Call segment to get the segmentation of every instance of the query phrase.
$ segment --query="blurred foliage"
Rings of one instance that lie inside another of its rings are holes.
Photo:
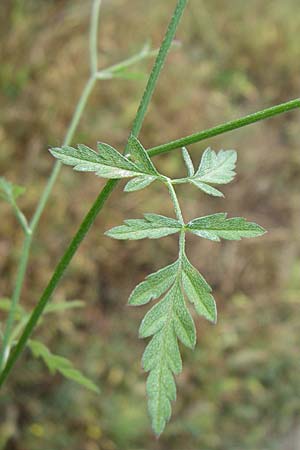
[[[145,377],[139,363],[144,346],[136,337],[142,312],[125,307],[129,292],[137,282],[175,257],[172,236],[160,242],[120,243],[104,237],[103,232],[129,216],[134,217],[151,210],[166,214],[171,211],[166,194],[159,186],[138,193],[123,194],[122,201],[114,194],[75,258],[56,294],[59,299],[82,298],[85,302],[85,308],[47,317],[35,335],[52,351],[66,357],[99,385],[102,394],[96,395],[62,379],[60,375],[50,376],[40,360],[34,360],[27,350],[2,393],[0,403],[0,448],[7,450],[73,449],[80,450],[161,450],[166,448],[192,450],[259,450],[298,449],[295,437],[299,429],[300,402],[299,347],[300,256],[299,235],[300,219],[299,210],[300,198],[299,115],[295,112],[215,139],[208,143],[215,148],[235,148],[239,152],[237,182],[225,188],[226,200],[207,198],[192,188],[177,189],[184,200],[186,217],[217,212],[226,209],[230,215],[242,215],[263,225],[270,233],[258,241],[214,244],[189,237],[188,246],[192,261],[203,273],[215,291],[220,313],[218,326],[213,327],[197,319],[198,343],[196,352],[184,351],[185,370],[178,380],[179,393],[172,421],[159,442],[152,436],[147,415],[145,397]],[[183,47],[170,55],[141,134],[145,146],[152,146],[299,95],[300,49],[297,37],[300,29],[298,0],[231,1],[229,7],[221,0],[191,0],[178,35]],[[53,162],[46,147],[60,144],[88,71],[87,36],[89,13],[88,3],[77,0],[2,0],[0,6],[0,147],[1,174],[26,187],[28,193],[20,201],[23,211],[31,215]],[[102,181],[91,175],[80,175],[64,167],[42,222],[34,246],[23,297],[26,309],[33,306],[76,227],[102,186]],[[104,0],[99,40],[101,65],[112,63],[137,51],[149,37],[158,46],[174,2],[135,0]],[[144,85],[144,80],[126,81],[99,81],[74,142],[82,142],[93,147],[98,138],[122,150]],[[0,297],[9,298],[20,248],[21,232],[8,208],[1,202],[0,243]],[[178,152],[157,158],[163,170],[173,175],[183,170]],[[206,143],[191,148],[197,160]],[[143,65],[145,71],[152,65],[149,61]]]

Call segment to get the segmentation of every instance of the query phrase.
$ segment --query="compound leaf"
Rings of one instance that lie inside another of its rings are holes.
[[[266,231],[265,229],[253,222],[247,222],[244,218],[238,217],[227,219],[227,213],[218,213],[216,214],[210,215],[195,219],[188,223],[186,227],[190,231],[200,237],[215,241],[220,241],[221,238],[229,240],[239,240],[242,238],[248,238],[257,237],[263,235]]]
[[[128,303],[135,306],[147,304],[150,300],[159,298],[162,294],[168,290],[173,283],[177,274],[178,268],[178,260],[172,264],[165,267],[152,274],[148,275],[145,280],[136,286],[136,287],[130,295]]]
[[[65,358],[54,354],[42,343],[36,340],[29,340],[27,345],[28,345],[32,353],[36,358],[40,357],[48,368],[51,373],[54,374],[57,372],[61,373],[64,377],[76,382],[81,385],[88,389],[98,393],[99,389],[95,384],[81,373],[81,372],[74,368],[72,362]]]
[[[117,239],[124,240],[128,239],[133,240],[142,239],[146,238],[155,239],[179,232],[182,227],[179,221],[175,219],[166,217],[161,215],[153,214],[145,214],[143,219],[129,219],[124,221],[125,225],[118,226],[113,228],[105,233],[108,236]]]
[[[184,254],[183,261],[182,280],[183,288],[189,300],[194,306],[198,314],[204,316],[208,320],[216,324],[217,318],[217,311],[215,301],[211,293],[211,288],[202,276],[194,266],[190,263]]]

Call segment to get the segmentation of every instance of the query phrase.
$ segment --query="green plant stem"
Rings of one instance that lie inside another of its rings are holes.
[[[6,359],[9,352],[9,344],[17,308],[19,302],[28,263],[33,237],[35,231],[61,169],[62,165],[58,160],[54,165],[50,176],[39,200],[31,221],[28,226],[26,218],[21,224],[25,232],[25,236],[21,253],[17,269],[17,275],[14,290],[12,296],[11,307],[9,311],[4,331],[0,355],[0,372],[5,364]],[[88,99],[97,80],[96,75],[98,67],[94,68],[95,61],[98,65],[97,52],[97,38],[98,24],[101,0],[94,0],[92,10],[90,34],[90,58],[94,60],[91,64],[91,70],[94,70],[84,87],[77,104],[62,145],[69,145],[72,140],[87,103]],[[21,222],[22,217],[17,216]]]
[[[192,144],[196,143],[209,138],[252,124],[292,110],[295,109],[300,108],[300,98],[298,98],[293,100],[271,107],[235,120],[230,121],[217,126],[182,138],[177,140],[148,149],[148,152],[150,157],[164,153]]]
[[[2,386],[9,373],[23,350],[46,305],[50,299],[53,292],[89,229],[92,225],[96,217],[102,208],[106,200],[117,184],[119,180],[109,180],[97,198],[92,207],[86,216],[63,256],[59,262],[51,278],[38,303],[34,309],[26,326],[16,346],[10,355],[3,370],[0,375],[0,386]],[[188,0],[178,0],[176,8],[169,25],[152,70],[142,98],[132,127],[131,134],[137,136],[140,130],[157,82],[176,32],[178,26]]]
[[[98,59],[97,42],[99,26],[99,19],[102,0],[94,0],[92,6],[91,14],[90,39],[90,62],[91,74],[96,74],[98,70]]]
[[[182,213],[178,199],[174,188],[172,184],[171,180],[167,179],[169,180],[166,182],[171,199],[174,206],[175,213],[178,220],[182,225],[184,225],[184,221]]]
[[[176,8],[169,24],[167,32],[163,40],[156,59],[152,70],[137,113],[132,127],[131,134],[137,136],[141,129],[142,123],[155,88],[158,78],[163,67],[169,50],[172,44],[178,25],[188,1],[189,0],[178,0]]]

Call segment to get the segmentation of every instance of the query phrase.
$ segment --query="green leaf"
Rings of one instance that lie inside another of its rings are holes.
[[[174,320],[173,318],[175,332],[177,336],[184,345],[188,347],[193,349],[195,345],[196,341],[196,332],[194,322],[186,306],[182,292],[178,281],[175,285],[174,296],[174,303],[173,307],[174,311]]]
[[[178,220],[155,214],[144,214],[145,219],[129,219],[124,221],[125,225],[115,227],[105,233],[106,235],[115,239],[126,240],[126,239],[133,240],[148,238],[151,239],[155,239],[179,232],[182,226]]]
[[[145,280],[139,284],[137,286],[133,291],[130,296],[129,300],[129,304],[137,306],[146,304],[153,299],[159,298],[162,294],[168,290],[175,280],[177,274],[178,268],[178,261],[174,262],[174,263],[163,268],[158,271],[147,276]]]
[[[25,188],[21,186],[14,184],[10,182],[4,177],[0,177],[0,199],[1,199],[12,205],[15,205],[15,200],[25,192]]]
[[[143,189],[148,186],[156,180],[157,178],[153,176],[143,175],[142,176],[136,177],[132,179],[128,182],[127,183],[124,189],[125,192],[130,192],[137,191]]]
[[[196,340],[196,334],[193,321],[186,307],[178,278],[176,277],[171,287],[163,299],[154,306],[146,315],[141,324],[139,333],[140,337],[146,337],[153,336],[146,348],[143,355],[142,362],[144,370],[150,372],[147,381],[148,407],[152,420],[152,425],[156,435],[160,435],[171,415],[171,401],[176,400],[176,387],[173,375],[180,373],[182,369],[182,363],[178,345],[177,337],[188,347],[193,348]],[[178,275],[179,262],[177,262],[177,273]],[[172,266],[168,266],[168,270]]]
[[[188,175],[190,177],[192,177],[194,175],[195,171],[194,166],[188,151],[184,146],[182,149],[182,153],[183,159],[187,169]]]
[[[172,307],[173,293],[171,289],[164,298],[164,299],[160,301],[148,311],[141,324],[139,331],[139,336],[143,338],[153,335],[159,331],[163,326],[167,320],[170,310]]]
[[[193,267],[184,254],[182,265],[183,263],[182,280],[183,288],[189,300],[194,306],[198,314],[203,316],[211,322],[216,323],[217,319],[217,311],[215,301],[211,293],[211,288],[202,276],[195,267]]]
[[[121,178],[126,178],[136,176],[140,174],[140,169],[131,162],[112,147],[107,144],[102,143],[98,143],[98,149],[101,151],[98,153],[86,146],[79,144],[77,149],[69,146],[64,146],[61,148],[55,148],[49,149],[52,155],[63,163],[74,167],[74,170],[81,171],[95,172],[96,175],[105,178],[112,178],[116,179]]]
[[[143,172],[158,177],[159,175],[151,160],[143,146],[135,136],[131,135],[128,141],[128,150],[130,154],[130,158],[139,169]]]
[[[11,309],[11,299],[7,298],[0,298],[0,310],[7,312]],[[23,307],[19,304],[16,307],[16,312],[18,316],[21,316],[25,314],[25,311]]]
[[[198,169],[195,176],[198,180],[206,183],[221,184],[226,184],[232,181],[235,175],[234,169],[236,165],[237,155],[236,151],[232,150],[221,150],[217,153],[209,148],[204,152]]]
[[[192,179],[194,178],[188,180],[189,182],[206,193],[213,196],[218,197],[224,197],[224,195],[222,192],[215,188],[211,186],[196,179]]]
[[[59,372],[65,377],[80,384],[88,389],[98,393],[99,389],[93,382],[86,377],[79,371],[73,368],[72,362],[65,358],[51,353],[49,349],[42,343],[38,341],[34,340],[29,340],[27,345],[28,345],[32,353],[36,358],[40,357],[44,362],[52,374]]]
[[[75,301],[60,301],[56,303],[51,303],[47,305],[45,309],[45,313],[63,312],[63,311],[71,309],[80,308],[84,307],[84,302],[77,300],[73,300]]]
[[[266,233],[265,229],[253,222],[247,222],[244,218],[238,217],[227,219],[227,213],[218,213],[216,214],[210,215],[195,219],[188,223],[186,227],[187,229],[198,236],[215,241],[220,241],[221,238],[229,240],[239,240],[242,238],[249,238],[261,236]]]

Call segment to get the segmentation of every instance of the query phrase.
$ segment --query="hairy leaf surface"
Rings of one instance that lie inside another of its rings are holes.
[[[110,145],[103,143],[98,143],[99,153],[84,145],[79,144],[77,149],[69,146],[64,146],[61,148],[54,148],[50,149],[51,154],[65,164],[73,166],[74,170],[81,171],[95,172],[96,175],[105,178],[115,178],[113,179],[133,177],[145,173],[143,171],[112,147]]]
[[[146,304],[153,299],[159,298],[162,294],[168,290],[175,280],[177,274],[179,262],[177,261],[172,264],[163,268],[158,271],[147,276],[145,280],[136,286],[129,298],[129,304],[137,306]]]
[[[232,181],[236,174],[234,171],[236,165],[237,155],[236,151],[232,150],[220,150],[217,154],[213,149],[207,148],[203,154],[201,160],[199,167],[195,174],[195,178],[200,179],[198,180],[206,183],[221,184],[226,184]]]
[[[187,228],[190,231],[200,237],[215,241],[220,241],[221,238],[229,240],[239,240],[242,238],[248,238],[262,236],[266,231],[265,229],[253,222],[247,222],[244,218],[238,217],[227,219],[227,213],[218,213],[216,214],[210,215],[195,219],[188,223]]]
[[[155,181],[157,178],[153,176],[143,175],[134,178],[127,182],[124,189],[125,192],[131,192],[140,190],[145,188]]]
[[[183,260],[182,281],[184,290],[189,300],[194,306],[198,314],[204,316],[208,320],[216,324],[217,318],[217,311],[215,301],[211,293],[211,288],[202,276],[194,266],[190,263],[184,254]]]
[[[116,239],[125,240],[127,239],[132,240],[144,239],[145,238],[155,239],[176,233],[183,227],[178,220],[155,214],[145,214],[143,219],[129,219],[124,221],[125,225],[115,227],[105,233],[106,235]]]

